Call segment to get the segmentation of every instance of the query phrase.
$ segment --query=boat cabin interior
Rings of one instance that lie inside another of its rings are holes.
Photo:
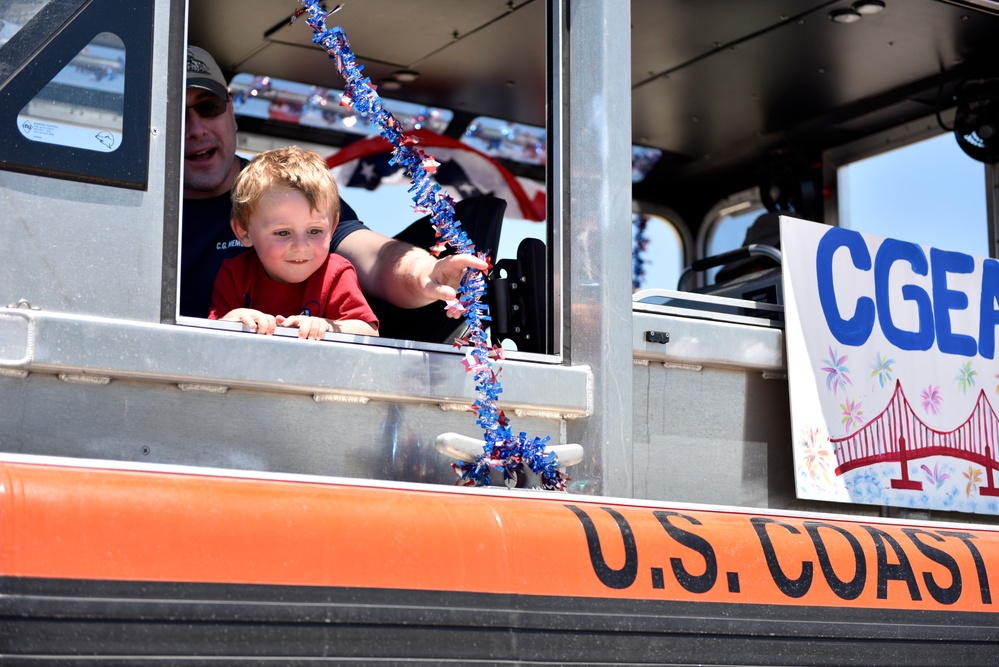
[[[699,239],[710,210],[735,193],[756,188],[764,208],[822,222],[827,201],[835,196],[835,184],[823,176],[825,152],[911,123],[909,133],[953,131],[954,109],[994,95],[999,3],[970,0],[755,2],[633,0],[623,4],[630,13],[630,63],[619,63],[616,75],[628,81],[631,118],[607,118],[607,122],[629,126],[637,162],[633,192],[637,208],[669,210],[686,243]],[[473,7],[456,0],[417,5],[400,0],[378,0],[359,7],[348,3],[330,19],[343,26],[367,75],[385,98],[450,110],[452,118],[439,132],[455,138],[475,135],[477,117],[502,119],[513,133],[517,126],[546,127],[546,4],[540,0],[480,2]],[[248,73],[335,89],[341,84],[325,55],[307,42],[307,28],[287,22],[288,7],[278,2],[194,1],[190,5],[189,40],[210,50],[229,74]],[[279,123],[243,123],[244,128],[296,139],[315,139],[338,147],[359,139]],[[528,178],[543,182],[545,166],[499,156],[501,164]],[[686,263],[699,258],[704,248],[683,247]],[[632,221],[618,222],[627,231]]]

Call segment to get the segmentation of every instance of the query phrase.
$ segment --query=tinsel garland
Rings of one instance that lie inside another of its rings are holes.
[[[645,271],[644,267],[645,263],[644,254],[648,248],[649,240],[647,233],[648,216],[643,215],[639,213],[633,213],[632,219],[633,223],[633,291],[638,291],[644,283]]]
[[[461,279],[456,298],[446,304],[448,312],[465,316],[470,332],[467,338],[455,342],[456,346],[470,346],[462,362],[468,372],[474,373],[477,399],[469,409],[477,413],[477,424],[485,431],[483,453],[473,463],[456,462],[451,465],[464,485],[489,486],[491,470],[500,470],[507,484],[516,485],[518,469],[523,465],[538,475],[541,486],[546,489],[565,490],[566,479],[559,469],[557,457],[545,449],[550,438],[529,437],[524,431],[514,436],[505,413],[497,407],[498,397],[502,390],[497,371],[493,371],[493,359],[502,359],[502,348],[489,346],[485,327],[490,318],[483,300],[486,290],[485,273],[468,268]],[[431,178],[439,164],[415,145],[415,139],[404,136],[403,129],[393,115],[385,110],[369,78],[362,76],[363,65],[358,65],[345,34],[340,27],[327,28],[327,13],[319,5],[319,0],[302,0],[303,8],[296,11],[291,21],[308,12],[306,21],[314,33],[313,42],[321,46],[335,63],[338,71],[345,81],[345,88],[341,103],[365,117],[394,148],[390,162],[404,167],[412,182],[411,190],[417,213],[429,214],[439,240],[431,251],[437,255],[445,244],[454,247],[458,253],[473,254],[489,262],[485,253],[478,253],[454,216],[454,199]],[[337,5],[330,13],[338,11],[343,5]]]

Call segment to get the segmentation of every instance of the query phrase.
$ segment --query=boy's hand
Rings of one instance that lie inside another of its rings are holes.
[[[279,326],[299,329],[298,337],[313,340],[321,340],[326,332],[333,330],[331,324],[325,318],[301,315],[288,317],[278,316],[276,319]]]
[[[274,333],[277,324],[276,317],[253,309],[240,308],[231,311],[222,318],[224,320],[234,320],[242,322],[244,325],[255,331],[256,334],[270,335]]]

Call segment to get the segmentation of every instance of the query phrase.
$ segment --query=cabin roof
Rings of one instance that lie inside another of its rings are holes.
[[[806,161],[818,160],[823,149],[951,107],[957,82],[994,64],[999,41],[999,3],[986,0],[885,0],[885,10],[848,24],[834,22],[829,15],[859,3],[849,0],[753,0],[632,0],[631,69],[633,142],[665,151],[661,165],[636,192],[654,200],[703,188],[725,194],[752,177],[754,167],[776,153],[794,153]],[[533,125],[545,125],[545,2],[541,0],[435,0],[430,4],[404,0],[367,0],[348,3],[328,21],[343,26],[368,76],[378,85],[399,71],[418,71],[418,78],[383,94],[397,99],[452,108],[459,123],[480,114]],[[210,50],[229,74],[244,71],[335,88],[340,85],[326,55],[310,43],[311,32],[303,21],[288,25],[291,4],[262,0],[190,0],[189,40]]]

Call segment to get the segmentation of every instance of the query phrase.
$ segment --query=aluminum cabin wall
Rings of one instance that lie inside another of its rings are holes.
[[[568,422],[568,441],[584,443],[588,453],[583,477],[601,480],[600,494],[633,497],[631,306],[631,173],[630,2],[626,0],[579,0],[561,3],[557,12],[562,38],[555,46],[561,56],[559,122],[563,137],[561,183],[555,183],[569,232],[564,235],[568,256],[566,279],[568,286],[565,356],[572,365],[590,365],[594,376],[591,416]]]
[[[247,335],[219,322],[214,328],[173,324],[183,131],[183,49],[186,41],[185,4],[162,1],[151,7],[155,18],[134,27],[153,32],[149,75],[150,141],[147,190],[128,189],[57,179],[43,173],[0,172],[6,215],[0,214],[7,270],[0,277],[0,451],[111,460],[414,481],[453,483],[450,458],[438,453],[433,442],[440,432],[455,431],[474,436],[482,434],[467,408],[476,398],[474,377],[459,364],[462,353],[451,346],[383,340],[360,344],[338,340],[317,344],[292,337]],[[503,406],[516,429],[565,442],[564,422],[587,414],[592,376],[588,367],[567,365],[554,358],[519,360],[508,358],[503,365]],[[599,489],[600,483],[572,472],[578,490]],[[89,6],[127,7],[123,0],[91,0]],[[39,309],[5,307],[23,297]]]
[[[176,243],[176,221],[179,202],[179,164],[181,140],[179,123],[167,112],[169,86],[181,87],[183,72],[167,74],[169,33],[183,31],[184,4],[162,1],[155,4],[151,29],[151,63],[142,63],[152,71],[149,85],[149,117],[138,120],[149,136],[146,189],[134,189],[51,177],[43,169],[30,174],[0,169],[0,241],[5,269],[0,276],[0,306],[23,299],[44,310],[154,322],[161,320],[164,299],[170,301],[167,311],[172,312],[172,291],[175,256],[165,257],[164,248]],[[91,30],[70,23],[67,30]],[[150,26],[134,26],[141,36]],[[164,229],[169,220],[173,230]]]

